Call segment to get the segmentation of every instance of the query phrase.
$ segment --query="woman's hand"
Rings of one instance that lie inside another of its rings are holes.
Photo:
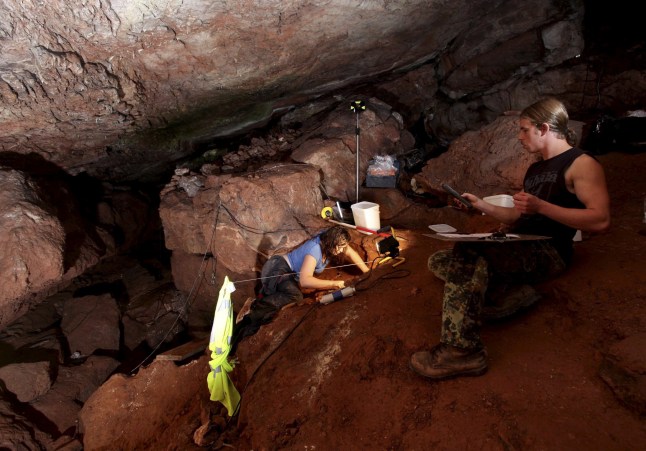
[[[320,279],[314,276],[314,272],[316,264],[315,258],[308,254],[304,259],[299,276],[300,287],[303,289],[314,289],[318,290],[325,289],[340,289],[345,287],[345,282],[342,280],[332,280]]]

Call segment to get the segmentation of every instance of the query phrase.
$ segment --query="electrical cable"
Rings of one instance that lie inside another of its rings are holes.
[[[241,409],[244,396],[248,388],[260,370],[264,365],[281,347],[317,306],[321,306],[320,302],[315,302],[289,331],[263,359],[256,367],[245,384],[241,391],[239,391],[240,399],[237,404],[232,415],[228,419],[223,429],[226,430],[229,426],[234,417],[238,416],[238,427],[240,419],[239,413]],[[363,291],[375,285],[381,280],[405,277],[409,275],[411,271],[405,270],[397,270],[384,274],[379,277],[371,284],[364,288],[356,288],[358,284],[367,281],[371,276],[377,260],[385,256],[379,255],[372,260],[369,267],[368,276],[358,281],[355,286],[356,291]],[[344,266],[354,266],[352,265],[341,265]],[[256,279],[248,279],[251,280],[258,280]],[[234,363],[238,363],[236,360]]]
[[[294,231],[301,231],[305,230],[310,234],[306,227],[290,229],[280,229],[272,231],[268,231],[264,230],[244,224],[238,220],[232,212],[220,201],[216,210],[212,229],[212,233],[206,249],[202,256],[202,260],[196,276],[182,308],[172,324],[159,342],[143,360],[131,370],[131,375],[135,372],[156,353],[176,326],[184,313],[188,312],[188,308],[192,297],[198,285],[198,281],[202,278],[204,274],[208,256],[211,255],[211,245],[215,238],[219,221],[220,210],[222,209],[227,212],[232,221],[241,229],[251,233],[260,234]],[[379,282],[380,280],[407,276],[411,272],[404,270],[398,270],[391,273],[382,275],[371,284],[365,288],[356,288],[358,292],[369,288]],[[376,257],[372,262],[367,278],[358,282],[355,287],[370,277],[376,260],[381,257]],[[243,280],[233,281],[234,284],[252,281],[262,280],[263,277]],[[348,264],[325,268],[327,269],[333,269],[351,266],[356,266],[356,264]],[[215,280],[216,275],[215,272],[216,264],[213,264],[214,269],[210,279]],[[403,274],[400,276],[392,276],[397,273]],[[275,167],[265,169],[268,170],[274,169]]]
[[[235,409],[233,414],[226,423],[225,428],[229,425],[230,421],[239,413],[241,406],[244,394],[260,369],[276,352],[287,340],[303,322],[306,318],[316,307],[322,305],[316,301],[292,328],[277,344],[274,348],[256,367],[240,392],[240,400]],[[357,284],[365,281],[369,279],[375,264],[379,258],[383,258],[383,256],[377,256],[371,263],[368,275],[365,279],[359,281],[355,284],[356,291],[363,291],[375,285],[381,280],[401,278],[409,275],[411,271],[405,270],[395,270],[380,276],[373,283],[367,287],[360,289],[356,287]],[[240,419],[238,416],[238,422]]]
[[[189,302],[194,291],[196,291],[197,282],[204,273],[204,269],[206,265],[207,257],[209,255],[210,245],[215,237],[221,204],[221,201],[216,210],[212,235],[206,250],[203,254],[202,259],[198,273],[195,278],[180,312],[173,323],[159,342],[143,360],[129,372],[132,374],[137,370],[149,359],[156,353],[175,327],[182,316],[182,313],[188,313]]]
[[[379,282],[383,280],[396,279],[406,277],[412,273],[408,270],[400,269],[392,271],[388,273],[383,274],[378,277],[370,284],[364,287],[358,286],[363,283],[368,281],[372,275],[374,265],[378,258],[386,258],[381,255],[373,259],[370,270],[365,278],[358,280],[354,285],[356,291],[364,291],[375,286]]]
[[[245,225],[239,221],[227,207],[220,201],[216,210],[210,240],[208,241],[207,248],[203,254],[201,263],[180,313],[159,342],[141,362],[130,371],[133,375],[146,361],[156,354],[159,349],[176,326],[183,314],[188,311],[193,293],[197,291],[198,282],[204,275],[208,256],[211,255],[211,245],[215,238],[219,221],[220,210],[223,209],[227,212],[231,219],[240,229],[248,231],[252,233],[259,234],[306,230],[309,236],[311,234],[304,227],[291,229],[283,229],[272,231],[265,231],[261,229]],[[215,273],[216,263],[213,264],[214,269],[211,275],[211,279],[215,280],[216,275]],[[246,281],[257,280],[261,280],[261,278],[247,279]],[[241,281],[233,283],[240,283]]]
[[[224,209],[228,214],[234,223],[244,230],[259,234],[262,233],[270,233],[290,231],[303,231],[304,227],[296,229],[284,229],[271,232],[248,226],[240,222],[222,202],[220,201],[216,210],[210,239],[208,242],[207,248],[203,254],[199,269],[180,312],[175,319],[162,338],[144,359],[129,372],[133,374],[152,357],[154,356],[170,334],[176,327],[183,313],[188,312],[193,294],[197,291],[198,283],[204,275],[205,269],[209,255],[211,255],[211,245],[215,238],[219,221],[220,210]],[[255,278],[237,281],[233,281],[234,285],[245,282],[261,280],[264,278]],[[216,275],[215,273],[216,263],[213,264],[214,269],[210,279],[215,280]],[[325,269],[333,269],[348,266],[356,266],[354,264],[331,267]],[[275,278],[280,276],[271,276]]]
[[[235,284],[237,284],[262,280],[268,280],[268,279],[281,277],[287,275],[295,275],[299,273],[292,271],[290,272],[274,276],[259,277],[247,279],[235,280],[231,281]],[[353,266],[357,266],[356,262],[355,263],[347,264],[335,266],[326,266],[323,271],[342,268]],[[369,260],[362,263],[369,263]]]
[[[234,416],[238,414],[241,407],[242,401],[244,394],[254,378],[260,369],[275,353],[287,340],[294,332],[303,322],[308,315],[317,307],[318,303],[314,303],[307,311],[284,337],[277,344],[265,357],[256,367],[254,370],[240,393],[240,400],[236,408],[227,425]]]
[[[214,240],[218,224],[220,208],[224,209],[234,220],[234,216],[220,202],[217,209],[212,233],[207,250],[203,253],[200,267],[195,278],[180,312],[157,345],[151,351],[141,362],[130,371],[132,375],[149,359],[154,356],[178,323],[183,313],[188,311],[188,307],[190,307],[190,300],[198,285],[198,282],[203,275],[210,249],[210,244]],[[397,270],[383,275],[378,278],[371,284],[364,288],[357,287],[359,284],[370,278],[376,262],[379,258],[383,258],[383,256],[377,256],[371,263],[368,275],[364,280],[360,279],[355,285],[356,291],[363,291],[377,284],[380,280],[404,277],[410,274],[410,271],[404,270]],[[232,281],[234,285],[242,283],[268,279],[274,277],[280,277],[286,275],[294,275],[298,273],[292,272],[281,275],[255,278]],[[357,265],[353,263],[338,266],[326,267],[325,270],[335,269]],[[215,279],[215,272],[213,272],[212,279]]]

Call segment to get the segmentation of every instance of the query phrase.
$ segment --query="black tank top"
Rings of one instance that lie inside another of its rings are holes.
[[[572,193],[566,188],[565,173],[574,160],[585,153],[577,148],[572,148],[562,153],[549,159],[536,162],[529,167],[524,178],[524,191],[550,203],[566,208],[585,208],[584,204]],[[512,227],[512,232],[548,236],[552,237],[552,243],[566,263],[570,261],[573,249],[572,240],[577,230],[539,214],[533,215],[522,215]]]

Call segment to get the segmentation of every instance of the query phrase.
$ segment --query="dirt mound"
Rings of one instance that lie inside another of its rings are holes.
[[[605,355],[616,342],[646,330],[646,289],[644,283],[646,256],[645,236],[640,235],[645,184],[641,168],[646,167],[646,154],[630,155],[615,153],[600,158],[606,170],[612,200],[613,226],[607,234],[587,238],[577,244],[574,264],[565,276],[538,287],[544,300],[512,320],[484,325],[483,336],[489,352],[489,371],[482,377],[430,382],[409,371],[408,363],[411,353],[435,344],[439,337],[443,285],[425,268],[428,254],[451,245],[424,236],[427,230],[400,230],[401,251],[407,262],[396,268],[411,271],[407,277],[384,280],[377,277],[394,269],[387,264],[372,276],[375,285],[351,298],[325,306],[300,305],[283,312],[277,320],[239,346],[240,364],[234,371],[241,388],[252,378],[244,392],[239,421],[239,449],[467,449],[475,443],[478,448],[503,449],[634,449],[646,443],[646,427],[639,415],[625,406],[598,374]]]

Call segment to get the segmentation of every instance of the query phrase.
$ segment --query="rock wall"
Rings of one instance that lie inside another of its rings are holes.
[[[233,2],[205,2],[198,0],[84,2],[77,5],[55,0],[43,4],[35,0],[6,0],[0,7],[0,99],[4,108],[0,118],[0,151],[34,152],[74,174],[85,172],[103,179],[134,180],[162,173],[173,162],[215,139],[265,124],[274,115],[345,87],[383,77],[396,76],[426,64],[438,67],[431,80],[417,88],[430,94],[462,100],[513,79],[545,70],[579,54],[582,46],[583,1],[530,0],[520,12],[512,0],[426,1],[356,3],[336,0],[319,4],[301,0]]]
[[[9,302],[33,292],[37,292],[57,281],[64,273],[64,262],[65,232],[63,226],[56,216],[47,206],[42,196],[34,186],[32,181],[21,172],[5,168],[0,173],[0,210],[3,214],[0,220],[0,229],[2,233],[0,240],[0,272],[4,277],[2,296],[0,303],[0,323],[5,324],[27,310],[28,304]]]
[[[243,279],[233,300],[238,308],[246,296],[253,296],[260,270],[269,256],[286,253],[328,225],[320,216],[321,208],[337,200],[355,202],[356,152],[355,117],[348,111],[340,107],[316,121],[317,125],[296,139],[291,158],[307,164],[270,164],[256,171],[221,175],[206,175],[180,170],[162,192],[160,210],[167,246],[173,253],[171,260],[175,285],[183,292],[198,299],[192,309],[203,312],[201,326],[207,325],[224,275],[235,281]],[[503,116],[480,131],[468,133],[453,143],[445,154],[430,161],[416,177],[418,191],[438,195],[445,194],[439,185],[445,182],[483,196],[516,191],[521,187],[524,170],[536,158],[523,150],[518,141],[517,116]],[[403,126],[399,114],[383,102],[373,98],[359,117],[361,128],[359,173],[361,189],[359,199],[379,203],[382,224],[398,227],[424,227],[429,224],[450,220],[455,225],[465,225],[468,219],[451,208],[427,208],[408,199],[397,189],[364,188],[364,184],[369,161],[377,155],[391,155],[396,158],[410,149],[414,142]]]
[[[132,248],[157,224],[151,213],[150,200],[137,193],[114,191],[107,187],[95,195],[93,186],[84,185],[80,193],[74,179],[59,171],[38,173],[42,168],[28,159],[21,164],[0,167],[0,273],[3,279],[3,287],[0,293],[0,330],[45,298],[70,283],[72,279],[99,262],[103,257]],[[27,172],[24,166],[29,166],[33,173]],[[88,202],[83,201],[82,197],[93,198]]]

